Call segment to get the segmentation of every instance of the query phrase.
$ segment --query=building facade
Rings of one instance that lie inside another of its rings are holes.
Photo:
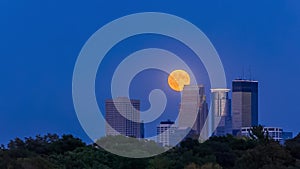
[[[232,124],[233,134],[237,136],[239,132],[242,127],[248,127],[257,126],[258,124],[258,81],[247,80],[243,80],[237,79],[238,80],[233,80],[232,85]]]
[[[105,108],[106,114],[105,113],[106,125],[106,135],[110,135],[114,136],[117,135],[121,135],[131,137],[140,138],[143,134],[143,129],[140,128],[143,126],[140,122],[140,101],[138,100],[131,100],[125,97],[118,97],[115,99],[110,99],[106,100],[105,104]]]
[[[229,93],[230,89],[211,89],[211,100],[212,106],[211,104],[212,112],[212,118],[210,122],[213,135],[218,136],[224,136],[228,134],[232,134],[232,128],[231,109],[231,101],[228,96],[228,91]]]
[[[158,143],[163,146],[172,146],[173,144],[172,145],[173,140],[172,140],[174,136],[173,136],[177,127],[175,126],[173,121],[167,120],[169,121],[164,121],[160,122],[160,123],[157,127],[157,143]]]
[[[190,128],[195,131],[196,134],[199,135],[203,127],[205,122],[208,115],[208,106],[206,100],[205,90],[203,85],[186,85],[188,86],[184,86],[182,93],[180,106],[178,122],[178,127],[181,128],[186,128],[186,127]]]
[[[277,141],[281,143],[282,143],[283,139],[283,129],[279,127],[264,127],[263,129],[265,134],[267,134],[268,132],[269,137],[275,141]],[[251,131],[252,127],[244,127],[242,128],[241,129],[241,135],[243,136],[250,137],[250,133],[252,133]]]

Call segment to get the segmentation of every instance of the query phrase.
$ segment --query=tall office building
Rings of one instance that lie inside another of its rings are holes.
[[[258,124],[258,81],[246,80],[236,79],[238,80],[233,80],[232,85],[232,121],[233,135],[237,135],[241,128],[244,127],[248,127],[257,126]]]
[[[141,131],[141,126],[143,126],[139,123],[140,119],[140,101],[138,100],[131,100],[125,97],[118,97],[115,99],[110,99],[106,100],[105,104],[106,114],[105,116],[106,120],[106,135],[122,135],[131,137],[140,138],[143,133],[143,128]]]
[[[164,121],[160,122],[160,123],[157,127],[157,143],[161,144],[163,146],[171,146],[172,144],[172,138],[177,127],[175,126],[173,121],[167,120],[169,121]]]
[[[211,127],[213,134],[214,135],[219,136],[223,136],[228,134],[232,134],[232,130],[231,111],[231,101],[228,96],[229,89],[211,89],[211,96],[212,102],[211,100],[212,106],[211,104],[212,112]]]
[[[203,85],[188,85],[183,88],[181,100],[179,113],[178,126],[180,128],[188,127],[195,131],[195,134],[199,135],[203,127],[207,117],[208,113],[208,106],[206,101],[205,90]]]

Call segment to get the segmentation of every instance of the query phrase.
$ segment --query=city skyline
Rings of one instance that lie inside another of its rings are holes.
[[[208,137],[215,136],[225,136],[228,134],[236,136],[250,136],[251,128],[261,125],[264,126],[264,131],[269,133],[270,138],[283,144],[285,140],[294,137],[292,132],[283,130],[281,126],[272,127],[266,126],[263,124],[258,124],[258,115],[259,113],[257,109],[258,105],[258,81],[238,78],[233,80],[232,81],[233,86],[232,93],[233,91],[232,97],[235,99],[229,98],[230,89],[226,89],[218,88],[210,89],[212,98],[210,103],[211,111],[211,115],[209,116],[207,107],[209,107],[206,101],[205,87],[201,84],[195,85],[184,85],[181,96],[181,100],[179,104],[179,116],[175,123],[169,119],[160,121],[156,128],[157,135],[155,141],[163,146],[174,146],[188,137],[201,140],[200,132],[208,134]],[[111,114],[111,107],[120,107],[113,110],[116,112],[121,111],[125,111],[124,107],[131,107],[130,103],[135,105],[136,110],[131,108],[127,113],[132,113],[133,115],[137,109],[140,114],[140,104],[139,100],[129,100],[129,98],[123,97],[117,97],[116,99],[106,100],[106,120],[110,123],[116,123],[111,128],[118,130],[118,129],[127,131],[126,125],[122,125],[121,119],[117,118],[110,120],[112,118],[107,118],[107,114]],[[119,135],[139,137],[132,135],[124,134],[122,132],[110,134],[106,131],[106,135]],[[204,125],[210,126],[206,129]],[[131,115],[122,115],[125,116],[131,117]],[[138,119],[134,119],[135,122]]]

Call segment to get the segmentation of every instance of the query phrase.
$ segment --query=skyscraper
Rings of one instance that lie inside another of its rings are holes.
[[[258,124],[258,81],[246,80],[236,79],[238,80],[233,80],[232,85],[233,90],[232,93],[232,122],[233,134],[235,135],[239,132],[242,127],[248,127],[257,126]]]
[[[211,128],[216,130],[211,132],[214,134],[212,135],[221,136],[229,134],[232,134],[232,130],[231,111],[231,101],[228,96],[229,89],[211,89],[211,96],[212,102],[211,100],[212,106],[211,104],[212,112]]]
[[[172,145],[171,141],[172,143],[172,138],[171,138],[177,128],[174,124],[174,122],[169,120],[168,121],[164,121],[160,122],[160,123],[157,127],[157,143],[161,144],[163,146],[170,146]]]
[[[180,128],[189,127],[193,130],[194,130],[197,135],[199,135],[208,115],[208,106],[206,101],[205,90],[203,85],[188,85],[183,87],[182,96],[180,106],[178,123],[178,127]]]
[[[140,101],[138,100],[131,100],[125,97],[118,97],[115,99],[107,99],[105,103],[106,115],[105,114],[106,122],[106,135],[121,135],[133,137],[137,138],[141,138],[141,126],[142,126],[139,121],[140,121]]]

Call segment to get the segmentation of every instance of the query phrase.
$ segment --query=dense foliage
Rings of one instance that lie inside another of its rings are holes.
[[[7,147],[1,145],[0,152],[0,169],[94,169],[185,169],[295,169],[300,168],[300,134],[293,139],[289,140],[283,146],[278,143],[271,140],[261,134],[260,128],[256,128],[251,138],[237,138],[229,135],[225,137],[213,137],[201,144],[196,140],[188,139],[184,141],[178,146],[160,155],[150,158],[144,158],[138,159],[121,157],[108,152],[95,145],[87,145],[79,139],[75,138],[71,135],[64,135],[61,137],[55,134],[50,134],[43,136],[38,135],[34,138],[26,138],[22,141],[19,137],[10,141]],[[113,136],[106,138],[102,138],[100,141],[105,143],[113,140]],[[151,148],[156,149],[152,141],[148,146],[152,146]],[[133,144],[143,144],[137,142]]]

